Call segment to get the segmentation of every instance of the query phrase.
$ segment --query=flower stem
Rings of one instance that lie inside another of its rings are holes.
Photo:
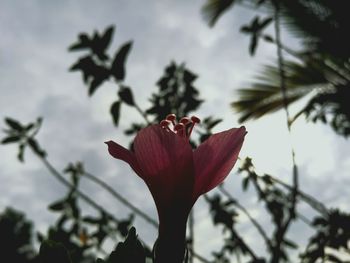
[[[165,226],[161,224],[159,230],[159,235],[157,241],[155,253],[155,263],[182,263],[185,255],[186,239],[186,220],[180,220],[185,222],[180,222],[175,219],[172,223],[168,224],[169,222]]]

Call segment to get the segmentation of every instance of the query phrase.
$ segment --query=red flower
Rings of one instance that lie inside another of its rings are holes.
[[[229,173],[233,167],[238,157],[246,132],[245,127],[234,128],[212,135],[196,149],[194,151],[189,142],[189,137],[195,124],[199,122],[199,119],[195,117],[181,119],[179,124],[175,124],[175,115],[169,115],[166,120],[157,125],[152,125],[139,131],[134,141],[134,151],[130,151],[112,141],[106,142],[110,154],[114,157],[128,163],[131,167],[146,183],[155,201],[158,211],[160,226],[160,234],[167,231],[166,229],[168,224],[182,224],[186,230],[186,223],[189,212],[199,196],[209,191],[221,183]],[[169,128],[173,125],[173,130]]]

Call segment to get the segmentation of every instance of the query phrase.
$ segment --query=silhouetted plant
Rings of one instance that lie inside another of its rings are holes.
[[[33,263],[37,262],[36,255],[33,244],[32,222],[28,221],[23,213],[16,210],[12,208],[6,208],[0,215],[0,238],[1,254],[0,256],[1,262],[5,262],[28,263]]]
[[[303,45],[301,51],[294,51],[286,46],[278,39],[263,33],[262,30],[271,22],[271,18],[266,18],[260,22],[259,16],[255,17],[251,23],[242,27],[241,32],[251,34],[250,52],[253,56],[259,39],[272,43],[295,58],[291,60],[287,60],[283,64],[286,69],[285,73],[286,99],[280,91],[280,78],[279,67],[274,65],[265,66],[251,87],[238,90],[239,99],[232,103],[232,107],[241,114],[240,122],[261,117],[276,111],[312,93],[311,97],[304,107],[287,121],[291,123],[301,115],[314,122],[319,121],[330,125],[336,133],[345,137],[350,135],[350,122],[349,107],[346,102],[349,98],[349,86],[350,79],[349,62],[350,54],[349,49],[348,26],[350,22],[346,7],[346,3],[342,1],[318,0],[307,1],[303,0],[290,1],[286,0],[276,1],[272,0],[260,1],[245,0],[241,1],[224,1],[208,0],[202,11],[212,27],[222,14],[237,4],[243,4],[249,8],[261,10],[273,16],[277,12],[283,23],[290,33],[300,39]],[[273,23],[278,23],[275,18]]]
[[[267,233],[257,219],[252,217],[247,209],[221,185],[219,193],[212,196],[206,195],[207,200],[214,224],[222,226],[225,235],[223,247],[213,254],[215,263],[230,262],[232,255],[236,255],[238,259],[242,258],[248,262],[290,262],[289,249],[297,249],[298,243],[287,237],[289,225],[296,220],[301,220],[315,229],[315,233],[301,257],[302,262],[313,262],[318,259],[338,262],[335,256],[326,253],[326,248],[341,249],[348,249],[350,219],[348,214],[334,210],[330,210],[311,196],[301,191],[297,184],[289,185],[270,175],[257,175],[251,159],[246,158],[238,172],[243,175],[242,186],[245,191],[249,186],[253,186],[266,211],[270,216],[273,229],[272,233]],[[109,212],[82,191],[79,182],[84,178],[97,184],[110,192],[112,196],[131,209],[135,216],[140,216],[152,227],[157,227],[157,223],[97,177],[85,171],[82,163],[69,164],[62,174],[48,161],[47,155],[35,138],[42,123],[41,119],[25,125],[14,119],[6,118],[6,137],[2,140],[3,144],[18,143],[18,159],[24,161],[24,150],[28,146],[50,172],[54,176],[67,187],[67,195],[49,205],[49,209],[59,214],[56,224],[50,228],[46,235],[40,233],[39,238],[42,243],[39,257],[42,262],[59,262],[63,263],[94,262],[98,253],[105,253],[105,259],[97,259],[96,263],[129,262],[144,262],[151,259],[154,255],[143,241],[137,237],[135,228],[131,228],[133,215],[121,220]],[[124,83],[126,58],[131,48],[131,41],[122,45],[113,58],[108,53],[108,48],[113,36],[114,27],[109,27],[102,33],[96,32],[91,36],[85,33],[80,34],[78,41],[70,47],[71,51],[85,50],[87,54],[79,59],[70,69],[82,71],[84,83],[88,86],[90,97],[106,80],[113,79],[117,86],[117,99],[110,107],[113,122],[117,126],[121,115],[120,108],[122,104],[132,107],[139,112],[144,122],[132,123],[125,133],[131,135],[153,123],[157,123],[166,118],[169,113],[175,113],[179,116],[185,116],[198,109],[203,101],[199,95],[199,90],[193,86],[197,76],[183,64],[172,62],[165,69],[164,74],[156,84],[158,88],[157,92],[152,94],[149,101],[151,105],[144,111],[138,105],[133,94],[133,89]],[[256,92],[275,102],[257,106],[258,101],[249,101],[245,103],[246,108],[252,107],[252,111],[260,112],[260,116],[277,108],[285,106],[306,94],[296,89],[295,97],[289,95],[289,84],[299,87],[300,83],[326,83],[332,78],[333,82],[339,80],[336,74],[324,63],[320,65],[320,59],[313,62],[308,59],[308,66],[290,62],[284,64],[286,78],[287,96],[279,96],[281,88],[277,78],[281,76],[280,68],[272,67],[269,70],[274,82],[272,86],[265,76],[266,86]],[[266,246],[267,255],[258,255],[236,227],[238,223],[236,218],[240,213],[245,214],[260,235]],[[253,35],[250,50],[253,55],[260,37],[281,46],[280,42],[263,34],[262,30],[271,22],[271,18],[256,19],[242,30]],[[196,140],[190,141],[193,147],[209,138],[214,127],[222,120],[210,116],[205,118],[197,131],[198,135]],[[337,98],[324,97],[315,100],[309,105],[324,108],[332,100],[337,101],[329,106],[334,108],[333,114],[347,114],[345,101],[339,108]],[[318,214],[313,223],[298,212],[296,201],[308,203]],[[218,18],[234,1],[218,1],[214,0],[207,8],[211,6],[218,8],[211,20],[212,25]],[[125,241],[119,243],[111,254],[103,251],[103,244],[108,238],[115,242],[126,237]],[[80,200],[95,208],[98,214],[93,216],[83,214],[80,207]],[[191,245],[190,238],[186,260],[190,261],[192,256],[203,262],[212,262],[197,254]],[[335,123],[337,131],[344,122],[338,119]],[[315,108],[305,109],[311,115],[315,113]],[[342,127],[341,135],[349,132],[348,128]],[[250,118],[256,114],[247,112],[246,119]],[[324,119],[321,114],[316,119]],[[265,1],[258,1],[262,6]]]

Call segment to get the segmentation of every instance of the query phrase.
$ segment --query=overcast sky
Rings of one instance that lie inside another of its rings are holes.
[[[86,0],[38,1],[2,0],[0,4],[0,90],[0,119],[9,116],[26,123],[42,116],[45,120],[37,139],[47,151],[49,160],[61,171],[70,161],[83,161],[87,170],[101,177],[135,204],[156,218],[154,204],[146,187],[127,165],[109,157],[103,142],[110,138],[126,146],[130,140],[121,133],[134,120],[142,120],[131,108],[123,107],[120,128],[113,127],[108,108],[115,99],[116,86],[110,85],[102,86],[92,98],[88,98],[86,89],[79,73],[69,73],[68,69],[77,58],[78,54],[67,53],[67,47],[75,41],[78,33],[104,29],[110,25],[116,25],[116,33],[110,49],[114,50],[126,41],[133,40],[134,44],[127,62],[127,76],[125,82],[135,90],[139,104],[145,108],[150,94],[156,90],[155,84],[170,61],[185,62],[188,68],[200,76],[195,83],[206,101],[196,115],[201,118],[210,114],[225,120],[217,126],[216,131],[238,126],[237,117],[229,106],[230,102],[236,98],[235,89],[246,86],[264,63],[273,63],[276,51],[273,46],[261,43],[254,58],[249,56],[247,46],[249,38],[239,33],[239,26],[252,20],[253,14],[244,9],[238,8],[224,16],[213,29],[208,28],[199,12],[204,0],[186,1],[159,1],[113,0],[98,1]],[[331,207],[340,207],[349,211],[348,199],[349,195],[350,142],[337,136],[327,126],[308,124],[300,117],[293,129],[293,144],[296,150],[303,189]],[[17,149],[13,146],[1,146],[0,151],[0,210],[7,206],[12,206],[26,212],[27,216],[36,223],[36,228],[44,231],[57,217],[46,209],[48,204],[65,194],[66,189],[57,182],[31,153],[27,152],[24,165],[16,160]],[[291,174],[290,139],[286,129],[284,112],[280,112],[258,121],[246,123],[248,134],[240,157],[252,156],[259,172],[268,173],[289,182]],[[199,253],[206,254],[218,245],[221,229],[212,227],[205,204],[201,199],[195,207],[196,225],[196,248]],[[130,212],[96,186],[83,182],[83,187],[93,198],[116,214]],[[246,205],[250,207],[253,215],[258,216],[255,193],[243,194],[240,190],[241,180],[235,176],[236,167],[227,181],[229,189]],[[154,242],[156,231],[137,219],[136,224],[141,237],[149,242]],[[255,229],[244,223],[247,219],[242,217],[240,227],[248,241],[254,240]],[[296,237],[306,231],[304,225],[297,225],[290,235]],[[293,46],[297,41],[284,33],[285,42]],[[263,247],[255,241],[256,248],[262,253]],[[261,217],[263,223],[267,223],[269,219]],[[304,213],[309,214],[307,208],[303,207]]]

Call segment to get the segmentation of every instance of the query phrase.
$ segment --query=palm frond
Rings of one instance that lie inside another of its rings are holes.
[[[283,108],[285,103],[284,99],[281,92],[279,69],[275,66],[268,65],[264,67],[263,71],[257,76],[257,82],[252,84],[251,88],[243,88],[238,90],[239,99],[230,105],[240,114],[239,122],[243,122],[252,119],[256,119]],[[323,88],[329,83],[322,69],[317,63],[309,64],[302,64],[290,61],[285,63],[287,95],[286,103],[289,104],[298,100],[316,88]]]
[[[208,22],[209,26],[213,27],[221,15],[232,7],[235,1],[236,0],[207,0],[206,4],[202,7],[202,13],[204,17]]]
[[[320,53],[324,53],[343,58],[350,58],[350,51],[348,47],[350,46],[350,39],[348,36],[348,27],[350,23],[350,17],[348,14],[348,1],[320,0],[281,0],[281,15],[286,27],[297,36],[304,39],[305,46],[309,51],[310,49]]]
[[[313,122],[320,121],[326,124],[329,124],[334,131],[338,134],[346,137],[350,136],[350,110],[349,106],[350,88],[350,82],[348,82],[344,85],[338,85],[332,89],[315,95],[300,112],[299,114],[304,113],[307,119],[313,121]]]

